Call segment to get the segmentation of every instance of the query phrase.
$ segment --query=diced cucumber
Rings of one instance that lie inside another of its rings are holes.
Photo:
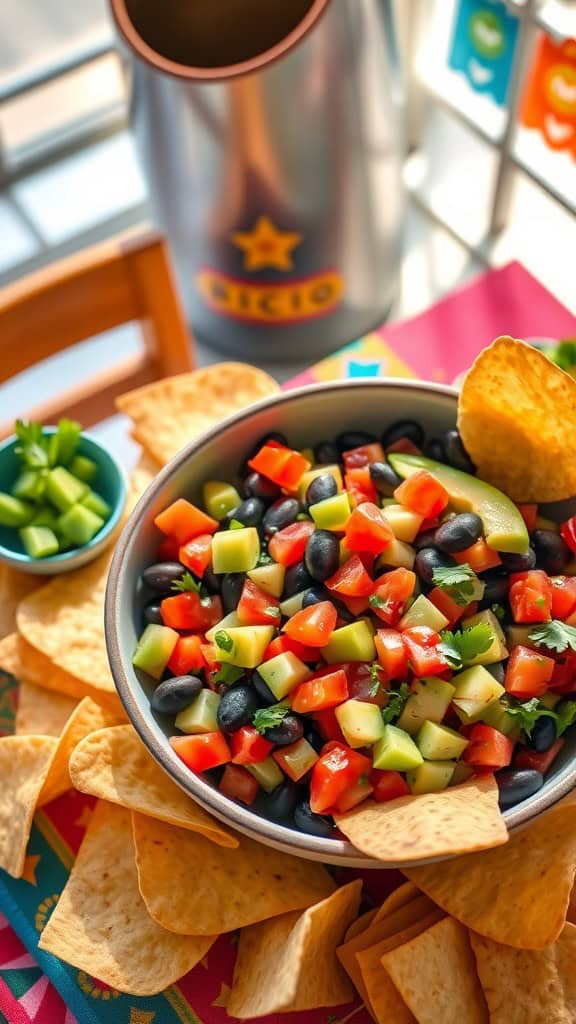
[[[319,759],[318,753],[306,739],[303,737],[289,745],[280,747],[271,754],[283,771],[292,781],[297,782],[305,776]]]
[[[455,687],[450,682],[434,677],[426,677],[415,682],[411,693],[396,725],[411,735],[415,735],[426,720],[440,723],[444,717],[455,692]]]
[[[110,516],[112,511],[110,505],[97,492],[90,490],[86,496],[80,500],[80,504],[88,509],[92,512],[106,521]]]
[[[480,720],[508,736],[516,742],[521,737],[521,729],[518,724],[518,720],[516,716],[510,715],[505,705],[498,700],[489,705],[483,712]]]
[[[17,528],[29,524],[34,516],[34,507],[18,498],[6,493],[0,492],[0,525],[10,527]]]
[[[375,769],[405,771],[415,768],[423,762],[423,758],[412,738],[403,730],[387,723],[384,727],[384,732],[373,748],[373,764]]]
[[[17,498],[37,502],[41,500],[45,493],[47,480],[47,470],[39,470],[25,469],[19,475],[12,488],[12,495]]]
[[[397,539],[404,542],[412,543],[419,531],[424,517],[400,505],[394,503],[383,506],[383,513]]]
[[[280,769],[272,757],[269,757],[263,761],[253,764],[249,764],[244,766],[249,773],[258,781],[261,787],[266,793],[270,793],[279,785],[284,781],[284,776]]]
[[[483,623],[489,626],[494,639],[489,649],[472,660],[466,661],[466,665],[490,665],[501,661],[508,657],[509,653],[506,646],[506,640],[501,626],[497,618],[491,610],[487,609],[467,618],[462,621],[462,629],[468,629],[478,624]]]
[[[374,641],[374,629],[369,620],[363,618],[333,631],[328,643],[321,651],[324,660],[330,664],[351,661],[365,661],[370,662],[375,660],[376,656]]]
[[[483,666],[478,665],[467,669],[452,678],[456,688],[452,703],[460,719],[466,724],[480,720],[487,708],[501,697],[505,690]]]
[[[205,508],[208,514],[219,521],[223,519],[227,513],[238,507],[242,500],[236,488],[229,483],[224,481],[207,481],[203,487],[203,500]]]
[[[164,671],[179,638],[178,632],[168,627],[156,624],[148,624],[144,630],[138,642],[132,658],[132,664],[156,679],[160,679]]]
[[[401,567],[412,570],[414,565],[416,552],[414,548],[408,544],[396,538],[386,547],[385,551],[377,560],[375,569],[379,572],[391,568]]]
[[[381,738],[384,732],[384,723],[379,705],[369,703],[354,699],[350,699],[335,708],[335,715],[346,740],[350,747],[354,748],[372,745]]]
[[[69,469],[72,474],[80,480],[90,485],[95,478],[98,472],[98,466],[96,462],[84,455],[78,454],[73,457]]]
[[[343,481],[340,466],[336,464],[319,465],[303,474],[298,485],[298,496],[300,501],[303,502],[308,488],[310,484],[317,476],[327,474],[331,475],[336,482],[339,492],[343,490]]]
[[[59,544],[57,536],[50,528],[42,526],[34,526],[30,525],[20,529],[19,534],[22,544],[27,554],[32,558],[40,559],[57,553],[59,549]]]
[[[468,745],[468,740],[455,730],[431,721],[425,721],[422,726],[416,738],[416,743],[425,760],[438,761],[453,760],[459,758]]]
[[[302,609],[303,602],[305,591],[300,591],[280,603],[280,609],[281,615],[287,618],[290,618]]]
[[[280,654],[258,666],[258,672],[278,701],[285,697],[298,685],[303,682],[311,676],[311,671],[293,652],[288,651]]]
[[[261,566],[249,571],[247,575],[256,586],[266,593],[276,598],[280,598],[284,587],[285,571],[285,567],[278,563],[273,562],[267,565]]]
[[[309,509],[310,514],[315,524],[318,528],[336,532],[343,531],[350,516],[351,511],[348,493],[344,491],[331,497],[325,499],[310,506]]]
[[[76,504],[71,507],[59,517],[58,524],[59,531],[70,541],[77,546],[85,545],[97,534],[104,524],[104,519],[97,515],[81,504]]]
[[[231,628],[242,626],[235,610],[226,615],[214,626],[209,629],[205,634],[206,638],[210,643],[214,643],[215,634],[220,630],[227,630]]]
[[[175,726],[183,732],[189,734],[198,734],[219,731],[217,719],[217,712],[221,697],[211,690],[205,688],[196,696],[189,706],[180,711],[175,718]]]
[[[469,780],[474,775],[474,768],[464,762],[457,762],[454,768],[454,771],[449,784],[451,787],[457,785],[461,784]]]
[[[544,706],[550,709],[554,709],[555,707],[561,699],[561,695],[553,693],[551,690],[546,693],[539,698]]]
[[[426,626],[438,633],[447,626],[449,621],[443,614],[428,598],[423,595],[419,595],[401,619],[398,625],[398,629],[402,630],[418,626]]]
[[[61,511],[65,511],[72,506],[78,503],[89,492],[86,484],[75,477],[66,469],[62,466],[57,466],[48,472],[46,488],[46,497],[57,508]]]
[[[218,656],[221,662],[231,664],[245,668],[256,668],[262,660],[264,652],[274,636],[274,626],[260,626],[241,626],[223,630],[217,630],[214,636],[214,642],[218,651]]]
[[[212,557],[213,571],[217,574],[247,572],[256,568],[260,553],[260,540],[256,528],[252,527],[215,533],[212,539]]]
[[[407,773],[407,782],[413,795],[444,791],[449,786],[454,775],[455,765],[453,761],[427,761]]]

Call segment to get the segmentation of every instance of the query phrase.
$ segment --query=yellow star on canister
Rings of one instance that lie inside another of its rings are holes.
[[[295,232],[282,232],[277,229],[268,217],[260,216],[251,232],[239,232],[232,235],[230,240],[245,253],[244,266],[247,271],[255,271],[266,268],[272,268],[283,271],[289,271],[293,268],[292,251],[302,242],[302,235]]]

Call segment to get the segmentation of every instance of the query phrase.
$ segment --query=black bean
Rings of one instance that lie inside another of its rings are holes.
[[[186,675],[167,679],[160,683],[153,692],[151,700],[151,709],[159,713],[166,714],[176,714],[190,704],[203,688],[202,680],[194,676]]]
[[[369,469],[371,479],[379,494],[386,497],[391,497],[394,491],[402,482],[401,478],[397,475],[389,463],[381,462],[375,462],[370,464]]]
[[[470,474],[475,474],[475,467],[464,447],[461,440],[458,430],[455,429],[447,431],[443,438],[446,461],[455,468]]]
[[[221,590],[222,605],[225,614],[228,614],[236,609],[240,599],[246,577],[244,573],[227,573],[222,577]]]
[[[217,711],[217,720],[219,728],[226,733],[234,732],[243,726],[251,723],[252,719],[260,704],[256,690],[252,686],[242,683],[231,687],[223,693]]]
[[[441,440],[437,439],[431,439],[426,441],[423,448],[423,454],[427,457],[438,462],[446,462],[446,454],[444,446]]]
[[[281,487],[260,474],[256,472],[252,472],[244,479],[242,487],[243,493],[248,497],[256,497],[268,503],[278,497],[281,492]]]
[[[258,451],[270,441],[274,441],[286,447],[289,447],[289,443],[285,435],[279,432],[271,431],[261,436],[250,451],[248,458],[252,458]]]
[[[538,752],[546,752],[554,743],[556,739],[556,725],[553,717],[543,716],[536,720],[528,744]]]
[[[285,782],[276,787],[271,793],[262,798],[258,802],[258,808],[265,817],[279,824],[290,825],[293,823],[293,812],[301,791],[292,782]]]
[[[528,571],[534,569],[536,564],[536,553],[531,546],[526,554],[503,553],[500,555],[503,565],[508,572],[512,573]]]
[[[266,511],[262,520],[265,533],[268,537],[283,529],[294,522],[301,511],[300,503],[295,498],[280,498],[271,505]]]
[[[266,706],[269,706],[277,703],[277,699],[263,679],[257,671],[255,671],[252,676],[252,684],[262,704]]]
[[[377,439],[375,435],[364,431],[345,431],[338,435],[336,439],[336,444],[341,452],[347,451],[375,442]]]
[[[152,602],[145,607],[143,613],[144,621],[148,624],[154,624],[163,625],[163,619],[161,613],[161,608],[159,602]]]
[[[325,744],[325,740],[312,725],[311,727],[306,721],[304,732],[304,738],[317,753],[320,753]]]
[[[321,602],[331,600],[333,595],[324,587],[320,585],[316,585],[307,589],[304,594],[302,602],[302,608],[310,607]]]
[[[487,670],[498,683],[503,684],[505,676],[505,668],[502,662],[498,662],[493,664],[485,666]]]
[[[454,560],[449,556],[438,551],[434,548],[423,548],[417,552],[414,564],[414,570],[425,585],[429,586],[433,586],[432,578],[434,570],[438,568],[444,568],[456,564]]]
[[[300,801],[294,809],[294,822],[297,829],[311,835],[324,838],[330,836],[333,832],[334,827],[329,818],[316,814],[312,812],[308,801]]]
[[[512,769],[498,772],[495,776],[499,790],[499,803],[501,809],[506,809],[523,801],[535,793],[543,786],[544,778],[541,772],[532,769],[522,770]]]
[[[531,541],[536,553],[536,560],[538,567],[552,575],[560,574],[573,557],[570,548],[559,534],[551,530],[537,530],[532,534]]]
[[[338,464],[341,460],[340,451],[337,445],[330,441],[320,441],[313,449],[316,463],[322,465]]]
[[[434,548],[434,539],[436,531],[435,529],[428,529],[417,535],[413,543],[413,545],[417,551],[421,550],[424,548]]]
[[[221,589],[222,577],[214,573],[210,567],[205,572],[202,578],[202,582],[210,594],[219,594]]]
[[[476,513],[462,513],[452,517],[442,524],[435,532],[434,545],[442,551],[449,553],[462,551],[473,545],[483,534],[483,522]]]
[[[265,502],[261,499],[257,497],[249,497],[240,503],[237,508],[231,511],[226,518],[229,520],[233,519],[241,523],[246,527],[257,527],[262,520],[266,507]]]
[[[413,442],[416,446],[421,447],[424,440],[424,431],[421,425],[417,421],[411,420],[401,420],[395,422],[384,431],[382,437],[382,443],[385,448],[404,438],[406,438]]]
[[[266,739],[278,746],[286,746],[296,742],[302,738],[304,731],[302,720],[294,714],[287,714],[279,724],[266,730],[264,734]]]
[[[505,574],[497,571],[493,574],[486,574],[481,577],[485,587],[483,598],[481,602],[483,606],[488,607],[492,604],[502,604],[507,598],[510,586],[510,582],[509,577]]]
[[[181,578],[185,570],[182,564],[178,562],[161,562],[147,567],[142,574],[142,579],[145,585],[151,590],[159,594],[165,594],[170,593],[173,583]]]
[[[305,555],[305,563],[307,571],[313,579],[319,582],[323,582],[336,572],[339,566],[340,550],[339,540],[335,534],[325,530],[316,530],[308,540]]]
[[[285,599],[290,597],[314,585],[314,580],[309,573],[305,565],[304,560],[289,567],[286,571],[284,581],[284,586],[282,596]]]
[[[307,505],[309,506],[336,495],[338,491],[338,486],[332,474],[328,473],[322,473],[312,480],[306,491],[305,500]]]

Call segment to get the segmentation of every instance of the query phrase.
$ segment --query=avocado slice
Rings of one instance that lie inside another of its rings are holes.
[[[443,791],[451,782],[454,774],[455,766],[454,761],[427,761],[407,773],[407,782],[413,795]]]
[[[524,521],[518,509],[511,499],[491,485],[473,476],[446,465],[424,457],[400,453],[392,453],[387,457],[394,470],[401,478],[405,479],[417,471],[424,469],[437,479],[446,489],[450,497],[450,505],[458,512],[476,512],[480,517],[484,525],[486,544],[494,550],[510,553],[526,554],[529,546],[529,535]]]

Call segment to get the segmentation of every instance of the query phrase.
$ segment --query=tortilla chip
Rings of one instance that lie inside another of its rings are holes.
[[[43,689],[27,682],[20,682],[18,690],[18,703],[15,719],[15,734],[20,735],[34,735],[59,736],[68,719],[76,707],[78,702],[69,697]]]
[[[47,578],[43,579],[33,574],[20,572],[2,563],[0,567],[0,640],[16,629],[16,613],[19,602],[45,582]]]
[[[36,649],[20,636],[15,635],[17,665],[13,674],[20,680],[31,682],[44,689],[80,700],[84,697],[88,697],[120,716],[124,714],[122,705],[116,691],[109,686],[104,690],[81,679],[53,664],[49,656]],[[0,642],[1,649],[4,642]]]
[[[380,908],[377,909],[373,923],[375,924],[398,909],[406,905],[422,894],[412,882],[407,881],[391,892],[382,904]]]
[[[374,909],[364,913],[353,922],[349,927],[345,935],[344,940],[345,943],[351,940],[366,930],[372,923],[377,911]]]
[[[422,860],[499,846],[507,842],[508,834],[498,804],[498,788],[492,776],[486,776],[437,793],[403,797],[384,803],[366,801],[345,815],[335,815],[336,825],[355,846],[365,854],[395,866],[413,863]]]
[[[37,806],[42,806],[57,798],[72,787],[69,770],[69,763],[72,752],[78,743],[92,732],[118,724],[118,717],[89,698],[84,698],[72,713],[60,735],[46,778],[39,796]]]
[[[327,898],[302,913],[295,912],[243,929],[240,936],[232,989],[227,1009],[230,1016],[249,1020],[276,1013],[302,1011],[345,1004],[354,1000],[353,990],[340,968],[335,955],[335,949],[358,910],[363,882],[356,880],[340,888]]]
[[[548,502],[576,496],[576,462],[573,451],[573,436],[576,419],[576,381],[537,350],[522,342],[508,337],[500,337],[479,355],[465,378],[458,406],[458,428],[466,449],[477,468],[479,477],[504,491],[512,499],[519,502]]]
[[[476,965],[467,930],[453,918],[445,917],[413,939],[383,954],[382,964],[404,1001],[420,1024],[463,1024],[488,1024],[488,1010],[476,971]]]
[[[555,945],[556,964],[561,983],[563,987],[566,1006],[569,1012],[571,1021],[576,1020],[576,972],[574,968],[576,961],[576,926],[567,922]]]
[[[576,866],[576,803],[563,802],[538,818],[527,827],[512,834],[504,854],[499,850],[489,850],[454,859],[447,862],[406,869],[408,877],[433,900],[468,927],[486,937],[518,948],[539,949],[554,942],[563,928]]]
[[[159,380],[121,396],[115,401],[119,410],[129,416],[133,423],[132,435],[154,459],[164,465],[192,440],[234,412],[279,391],[279,386],[268,374],[248,364],[230,362],[217,364],[203,369]]]
[[[539,950],[514,948],[493,941],[471,931],[470,939],[476,962],[477,970],[489,1010],[490,1024],[567,1024],[573,1019],[567,1014],[563,987],[556,961],[556,951],[553,945]]]
[[[183,976],[201,960],[215,941],[215,937],[177,936],[158,927],[149,916],[139,894],[129,811],[100,801],[96,807],[71,873],[57,904],[39,940],[39,947],[119,991],[136,996],[156,995]]]
[[[238,847],[238,839],[224,828],[180,789],[159,766],[148,752],[131,725],[121,725],[91,733],[76,746],[70,761],[70,775],[74,788],[162,821],[197,832],[218,845],[233,848]]]
[[[157,923],[168,930],[184,934],[209,935],[229,931],[289,912],[303,909],[323,899],[334,891],[335,884],[324,867],[268,848],[242,836],[237,849],[217,847],[201,835],[134,813],[133,824],[140,891],[150,914]]]
[[[58,743],[57,738],[40,736],[9,736],[0,739],[0,776],[2,783],[0,790],[0,867],[16,878],[21,877],[24,867],[26,850],[37,801]]]

